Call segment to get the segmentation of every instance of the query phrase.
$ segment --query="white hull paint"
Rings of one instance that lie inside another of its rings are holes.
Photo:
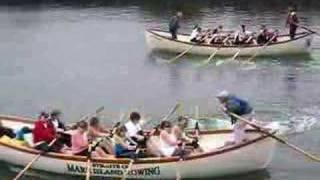
[[[219,45],[212,46],[210,45],[201,45],[190,43],[188,35],[178,35],[178,40],[172,40],[170,37],[172,36],[167,32],[156,30],[148,30],[145,32],[147,44],[151,51],[166,51],[170,52],[179,53],[184,51],[192,46],[195,46],[187,54],[204,55],[210,55],[218,49],[216,55],[221,56],[232,56],[241,49],[239,56],[252,56],[258,51],[260,56],[281,55],[304,54],[308,54],[311,49],[312,33],[306,32],[297,35],[295,40],[290,40],[289,37],[284,35],[279,37],[277,43],[273,43],[264,48],[261,46],[249,46],[243,47],[239,46],[227,47],[223,47],[219,48]]]
[[[177,158],[146,158],[133,164],[132,169],[128,174],[128,178],[139,179],[175,179],[178,173],[181,178],[202,178],[215,177],[253,171],[266,168],[272,158],[274,150],[276,146],[276,141],[269,137],[262,137],[258,132],[250,132],[250,141],[241,145],[218,150],[214,149],[221,146],[225,140],[230,138],[231,132],[226,130],[218,133],[210,132],[201,135],[200,144],[206,151],[205,153],[193,155],[191,157],[181,161]],[[38,161],[32,166],[32,169],[46,171],[54,173],[62,174],[79,175],[84,176],[86,171],[86,157],[75,157],[70,155],[50,153],[40,157]],[[129,159],[118,159],[111,157],[107,159],[94,159],[91,176],[112,177],[114,178],[122,177],[123,171],[127,168]],[[16,165],[24,166],[34,158],[36,154],[33,150],[25,147],[14,145],[10,145],[0,142],[0,160]],[[19,122],[13,122],[2,117],[2,121],[5,126],[10,125],[15,128],[25,125],[25,123]]]

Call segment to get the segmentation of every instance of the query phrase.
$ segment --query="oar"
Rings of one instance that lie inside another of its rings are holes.
[[[124,172],[123,177],[122,176],[121,180],[125,180],[127,176],[131,169],[135,159],[131,159],[127,168]],[[140,148],[137,148],[135,152],[135,154],[138,154],[140,152]]]
[[[227,60],[220,60],[216,62],[216,66],[219,66],[223,64],[224,63],[225,63],[235,60],[238,55],[240,54],[241,50],[242,49],[238,49],[238,50],[231,59]]]
[[[163,121],[167,120],[178,110],[181,105],[180,103],[177,103],[169,112],[161,121]]]
[[[195,45],[191,45],[189,48],[179,54],[173,58],[167,61],[169,62],[166,63],[173,63],[178,59],[183,56],[192,49]]]
[[[86,180],[90,180],[91,170],[91,156],[92,148],[92,144],[90,144],[88,150],[88,154],[86,166],[87,167],[86,170]]]
[[[91,172],[91,158],[92,148],[92,144],[89,144],[88,150],[88,154],[86,166],[87,167],[86,170],[86,180],[90,180]],[[104,106],[102,106],[96,110],[95,113],[87,115],[81,118],[80,121],[86,120],[90,118],[91,117],[95,116],[104,110]]]
[[[24,174],[33,164],[34,163],[42,156],[40,155],[43,155],[48,152],[44,151],[41,151],[38,155],[33,158],[25,167],[24,169],[20,171],[18,175],[14,178],[13,179],[13,180],[17,180],[21,178]],[[56,138],[52,140],[48,146],[50,150],[50,147],[52,147],[52,145],[56,142],[57,138]]]
[[[254,128],[262,133],[267,135],[286,145],[291,148],[297,152],[298,152],[315,161],[320,162],[320,158],[315,156],[310,153],[309,153],[298,147],[288,142],[282,138],[278,136],[267,131],[263,130],[263,128],[257,125],[242,117],[230,112],[227,113],[242,121],[248,124]]]
[[[217,53],[220,49],[221,48],[217,48],[209,57],[209,58],[204,61],[203,60],[203,64],[202,62],[198,67],[202,67],[205,66],[210,63],[213,58]]]
[[[102,106],[97,109],[96,110],[94,113],[91,113],[83,116],[77,121],[80,122],[78,121],[83,121],[88,119],[93,116],[95,116],[104,110],[104,106]],[[69,128],[75,125],[77,123],[71,123],[73,124],[66,126]]]
[[[303,26],[297,24],[297,26],[308,31],[317,35],[318,36],[320,36],[320,34],[318,32],[314,31],[307,27]]]
[[[262,48],[257,49],[255,53],[249,58],[245,61],[250,62],[255,58],[255,57],[259,55],[261,51],[265,49],[277,36],[278,35],[275,35],[271,37],[262,47]]]

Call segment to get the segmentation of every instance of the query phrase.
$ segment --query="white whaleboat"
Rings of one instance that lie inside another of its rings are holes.
[[[200,146],[204,149],[203,153],[192,154],[182,160],[178,157],[171,157],[167,158],[161,157],[156,157],[144,158],[135,160],[129,172],[127,177],[131,179],[175,179],[178,175],[182,178],[204,178],[222,176],[248,172],[266,168],[273,156],[274,151],[276,147],[276,140],[268,136],[264,135],[252,129],[247,131],[249,140],[241,144],[226,147],[222,147],[225,141],[229,139],[231,135],[231,130],[225,129],[211,131],[205,131],[201,132],[201,137],[199,141]],[[70,154],[52,153],[51,152],[41,156],[32,166],[32,170],[38,170],[61,174],[85,176],[86,172],[86,165],[87,157],[81,156],[75,156]],[[107,158],[92,158],[91,176],[96,177],[106,177],[117,178],[122,177],[128,166],[130,159],[124,158],[116,158],[111,155]],[[29,147],[12,143],[10,141],[6,142],[0,141],[0,160],[12,164],[20,166],[24,166],[34,158],[40,152]],[[34,120],[22,117],[1,115],[0,118],[3,126],[9,127],[15,129],[25,126],[32,127]],[[277,123],[271,123],[269,128],[272,128],[271,133],[276,133],[278,127]]]
[[[145,33],[147,44],[151,51],[164,51],[176,53],[180,53],[189,49],[188,54],[201,55],[212,55],[217,49],[216,55],[221,56],[232,56],[236,54],[240,50],[241,50],[238,56],[253,56],[259,50],[259,56],[282,55],[309,54],[311,49],[311,44],[314,32],[306,31],[301,32],[297,33],[294,39],[290,39],[290,36],[287,34],[278,35],[277,42],[268,43],[266,46],[253,44],[237,45],[206,44],[204,43],[199,44],[191,42],[188,34],[178,34],[177,39],[175,40],[171,38],[171,34],[169,32],[156,29],[148,29]]]

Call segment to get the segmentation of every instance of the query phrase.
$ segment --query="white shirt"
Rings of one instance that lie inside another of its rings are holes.
[[[194,29],[191,34],[190,36],[190,40],[196,38],[197,37],[199,33],[197,29]]]
[[[127,130],[127,137],[131,137],[136,136],[138,132],[142,130],[140,125],[139,123],[135,124],[130,120],[131,121],[128,121],[125,125],[125,126]]]
[[[161,134],[160,137],[160,150],[163,155],[167,157],[168,157],[172,156],[176,148],[176,146],[168,144],[168,143],[164,141],[161,137]],[[175,141],[177,140],[174,134],[172,133],[169,134],[170,136],[171,141]]]

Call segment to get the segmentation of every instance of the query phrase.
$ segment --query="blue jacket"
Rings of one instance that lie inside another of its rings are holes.
[[[231,112],[235,114],[240,116],[244,115],[249,114],[251,113],[253,109],[248,102],[235,96],[229,96],[226,102],[226,107],[228,112]],[[234,123],[235,123],[236,120],[237,119],[232,116],[230,116],[233,124]]]

